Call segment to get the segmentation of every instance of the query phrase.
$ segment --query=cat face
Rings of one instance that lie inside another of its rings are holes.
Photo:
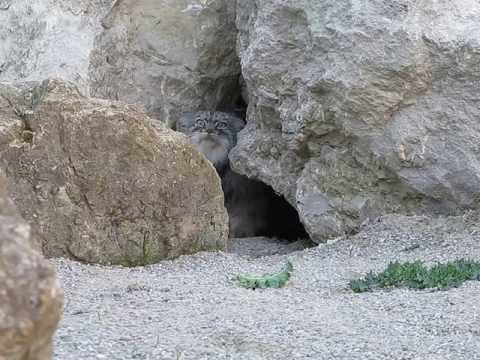
[[[184,133],[188,136],[193,145],[210,160],[219,172],[228,165],[228,154],[232,148],[236,145],[237,138],[237,134],[245,125],[244,121],[238,117],[232,114],[221,112],[216,112],[203,111],[192,113],[186,113],[181,116],[177,122],[176,127],[177,131]]]

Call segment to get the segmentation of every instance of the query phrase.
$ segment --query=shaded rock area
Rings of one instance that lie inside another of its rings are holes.
[[[62,312],[63,295],[55,275],[53,267],[34,249],[36,245],[31,236],[30,227],[19,215],[12,202],[7,196],[5,175],[0,172],[0,360],[46,360],[51,359],[52,351],[52,338]]]
[[[109,9],[114,0],[44,0],[40,1],[24,0],[0,0],[0,7],[0,74],[0,81],[41,81],[50,77],[56,77],[75,82],[83,93],[88,93],[88,75],[89,57],[94,41],[95,35],[101,31],[100,21]]]
[[[154,128],[149,118],[140,110],[120,103],[83,97],[73,84],[51,79],[40,84],[0,85],[0,160],[6,171],[10,194],[25,219],[31,223],[47,257],[67,257],[89,262],[106,264],[141,265],[202,250],[224,249],[228,234],[228,217],[224,207],[220,181],[212,165],[192,147],[184,136],[165,128]]]
[[[480,78],[480,25],[480,5],[478,1],[449,0],[421,3],[411,0],[384,1],[368,0],[331,1],[287,0],[248,0],[237,3],[238,48],[243,74],[249,93],[248,124],[239,137],[238,145],[230,156],[234,170],[267,183],[284,196],[296,207],[308,233],[317,242],[356,230],[362,222],[385,212],[410,213],[451,213],[479,206],[480,181],[479,144],[480,93],[478,89]]]
[[[238,85],[240,70],[239,62],[236,53],[235,0],[219,0],[195,2],[184,0],[118,0],[102,22],[104,30],[95,40],[95,48],[91,56],[90,73],[92,94],[97,97],[119,100],[143,105],[151,116],[172,125],[179,114],[186,111],[211,110],[232,106],[240,96]]]

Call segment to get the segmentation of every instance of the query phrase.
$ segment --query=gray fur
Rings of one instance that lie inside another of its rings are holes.
[[[229,113],[209,111],[201,111],[193,113],[186,113],[181,116],[176,125],[176,130],[188,135],[192,144],[212,162],[219,173],[225,170],[228,165],[228,155],[231,149],[236,145],[237,139],[237,134],[245,125],[244,121],[238,117]]]
[[[235,173],[229,168],[228,153],[236,145],[237,134],[245,124],[243,120],[232,114],[221,112],[200,111],[200,112],[183,114],[177,122],[176,130],[186,134],[197,149],[205,155],[214,165],[222,180],[222,186],[225,196],[225,205],[229,215],[230,237],[246,237],[255,236],[263,232],[267,226],[266,222],[267,204],[265,200],[265,185]]]
[[[230,237],[243,237],[266,236],[274,237],[281,236],[288,239],[306,238],[307,236],[295,210],[283,199],[275,194],[272,189],[262,183],[238,174],[232,171],[229,164],[228,154],[237,143],[237,134],[245,125],[244,121],[237,116],[229,113],[204,111],[195,113],[185,113],[177,122],[177,130],[188,135],[191,141],[215,166],[221,178],[225,199],[225,203],[229,216]]]

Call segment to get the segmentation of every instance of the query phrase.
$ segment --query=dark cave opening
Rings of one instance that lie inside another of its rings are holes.
[[[246,119],[246,113],[248,105],[248,93],[245,82],[239,73],[237,80],[234,85],[229,88],[229,92],[223,96],[221,96],[222,100],[218,104],[215,110],[234,114],[244,120]],[[223,91],[226,89],[222,89]]]
[[[265,196],[268,206],[268,211],[265,218],[266,226],[261,236],[271,237],[293,241],[303,239],[309,239],[309,236],[300,220],[298,213],[294,207],[282,196],[277,194],[271,187],[265,184],[261,183],[264,189]]]
[[[284,197],[278,194],[269,186],[260,181],[250,179],[232,172],[234,179],[231,186],[228,177],[222,177],[222,184],[225,195],[225,203],[230,219],[230,223],[231,237],[241,238],[250,237],[266,237],[292,241],[309,239],[309,236],[300,220],[296,209],[286,201]]]

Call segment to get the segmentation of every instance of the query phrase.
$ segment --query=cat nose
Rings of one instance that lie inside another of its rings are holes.
[[[212,128],[208,128],[206,129],[208,134],[214,133],[214,129]]]

